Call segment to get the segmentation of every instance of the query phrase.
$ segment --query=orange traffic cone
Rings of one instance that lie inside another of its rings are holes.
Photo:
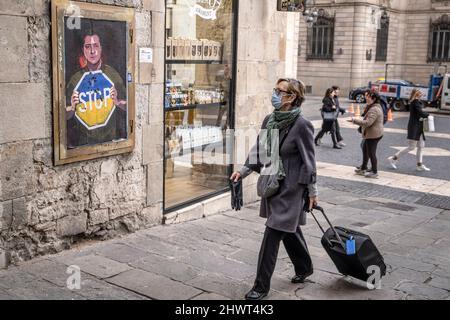
[[[394,121],[393,117],[393,113],[391,108],[390,110],[389,108],[387,116],[387,121],[391,122]]]
[[[348,113],[354,113],[355,112],[353,103],[352,103],[349,108],[348,111]]]
[[[358,103],[355,113],[355,117],[360,117],[361,115],[360,106]]]

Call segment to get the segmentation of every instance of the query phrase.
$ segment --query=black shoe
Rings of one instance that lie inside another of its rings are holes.
[[[261,300],[265,297],[267,296],[268,292],[265,292],[261,293],[256,291],[252,289],[245,295],[245,299],[248,300]]]
[[[295,275],[291,280],[292,283],[304,283],[304,282],[306,279],[307,278],[313,274],[313,270],[311,270],[311,271],[305,274],[301,275]]]
[[[343,148],[338,145],[334,145],[333,148],[336,149],[341,149]]]

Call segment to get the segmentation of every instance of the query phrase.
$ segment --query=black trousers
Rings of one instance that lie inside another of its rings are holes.
[[[372,168],[372,172],[377,173],[377,155],[376,157],[377,147],[379,142],[382,138],[381,136],[380,138],[374,139],[366,139],[364,140],[363,149],[363,161],[362,165],[360,169],[367,170],[368,163],[370,158]]]
[[[322,128],[315,138],[316,143],[318,141],[316,140],[322,139],[324,135],[326,132],[330,132],[330,133],[332,140],[334,146],[337,145],[338,139],[337,141],[336,134],[336,123],[332,121],[332,124],[329,123],[324,121]]]
[[[337,141],[338,142],[340,142],[344,140],[341,134],[340,129],[339,122],[336,118],[335,125],[335,130]]]
[[[298,227],[296,233],[287,233],[267,227],[266,228],[259,255],[256,278],[253,289],[258,292],[268,292],[270,289],[270,283],[275,267],[278,254],[280,241],[282,241],[291,260],[294,266],[295,272],[298,275],[309,273],[313,269],[312,262],[306,243],[300,228]]]

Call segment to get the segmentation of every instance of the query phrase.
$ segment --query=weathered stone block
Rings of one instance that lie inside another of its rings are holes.
[[[21,197],[32,192],[33,190],[33,172],[32,149],[32,142],[22,142],[24,143],[19,143],[0,145],[0,196],[0,201],[3,201]],[[4,128],[3,123],[6,123],[7,127],[9,122],[0,116],[2,120],[2,126],[0,126],[0,131]],[[3,111],[5,108],[1,108]]]
[[[142,219],[145,227],[147,227],[161,224],[163,219],[163,216],[162,203],[150,206],[143,209],[141,214],[139,215]]]
[[[0,95],[4,98],[0,112],[0,119],[2,119],[2,124],[0,127],[0,144],[13,141],[44,138],[46,125],[45,120],[45,85],[36,83],[0,83]],[[21,58],[15,58],[14,62],[1,61],[6,65],[20,65]],[[0,70],[15,70],[15,68],[3,68]],[[0,75],[0,81],[13,81],[15,80],[3,79],[2,80]]]
[[[139,75],[139,83],[142,84],[150,84],[152,81],[153,64],[151,63],[144,63],[141,61],[139,61],[138,69]]]
[[[88,213],[84,212],[79,215],[75,216],[68,216],[61,219],[57,221],[57,234],[60,236],[72,236],[77,235],[83,233],[87,230],[87,214]]]
[[[89,224],[93,226],[107,222],[109,219],[109,210],[107,209],[98,209],[100,210],[95,210],[90,212],[89,215]]]
[[[141,211],[141,206],[139,203],[135,202],[130,202],[126,203],[123,203],[111,209],[109,219],[112,220],[125,216],[132,214],[136,214]]]
[[[163,124],[152,124],[143,126],[143,166],[151,163],[160,162],[163,160]]]
[[[12,201],[8,201],[0,203],[0,231],[8,229],[11,225],[12,221]]]
[[[0,14],[5,15],[9,15],[7,14],[14,15],[26,16],[35,15],[42,15],[48,10],[49,2],[48,0],[2,0],[0,3]]]
[[[164,63],[165,59],[164,55],[165,53],[163,45],[162,47],[154,47],[153,56],[154,54],[153,61],[152,82],[152,83],[156,83],[160,84],[164,83],[164,71],[165,65]]]
[[[163,178],[164,180],[163,173],[163,165],[162,161],[157,163],[148,165],[147,170],[147,205],[151,205],[155,203],[163,201]]]
[[[163,121],[164,111],[163,102],[164,104],[163,98],[164,100],[164,85],[162,84],[152,84],[150,88],[150,100],[149,109],[150,107],[149,116],[149,123],[162,123]]]
[[[28,223],[28,215],[29,217],[27,206],[26,199],[27,198],[23,197],[22,198],[14,199],[12,203],[13,203],[13,227],[14,229],[26,226]]]
[[[137,12],[135,16],[136,24],[136,42],[138,46],[149,46],[151,43],[151,33],[152,35],[151,26],[152,26],[151,21],[151,14],[148,12]]]
[[[12,66],[0,68],[0,82],[20,82],[29,80],[28,64],[29,62],[27,24],[27,20],[25,17],[9,16],[2,15],[0,21],[0,56],[3,66]],[[4,5],[2,0],[0,11],[1,12]],[[16,110],[17,105],[9,110]],[[8,97],[8,95],[2,95],[2,97]],[[32,106],[27,105],[27,109]],[[18,96],[14,95],[15,100]],[[5,1],[9,3],[13,1]]]
[[[151,42],[153,47],[164,48],[165,39],[164,37],[165,35],[163,25],[164,27],[165,15],[163,12],[158,12],[154,11],[156,12],[152,12],[152,37]]]
[[[144,10],[153,11],[164,12],[165,10],[165,1],[163,0],[143,0],[143,6]]]
[[[111,176],[116,174],[118,169],[118,162],[116,159],[112,158],[102,162],[100,169],[101,176]]]
[[[46,223],[41,223],[34,226],[34,229],[38,231],[44,231],[46,232],[51,231],[56,229],[56,222],[44,222]]]
[[[9,266],[10,262],[10,256],[9,252],[0,248],[0,269],[5,269]]]

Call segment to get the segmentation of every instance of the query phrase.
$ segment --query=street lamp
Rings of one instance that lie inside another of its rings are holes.
[[[319,11],[315,6],[315,0],[306,0],[305,3],[305,10],[303,13],[304,19],[308,26],[308,27],[312,27],[314,23],[316,23],[319,16]]]
[[[380,20],[381,24],[384,24],[388,22],[389,21],[389,17],[387,12],[385,8],[384,8],[382,12]]]

